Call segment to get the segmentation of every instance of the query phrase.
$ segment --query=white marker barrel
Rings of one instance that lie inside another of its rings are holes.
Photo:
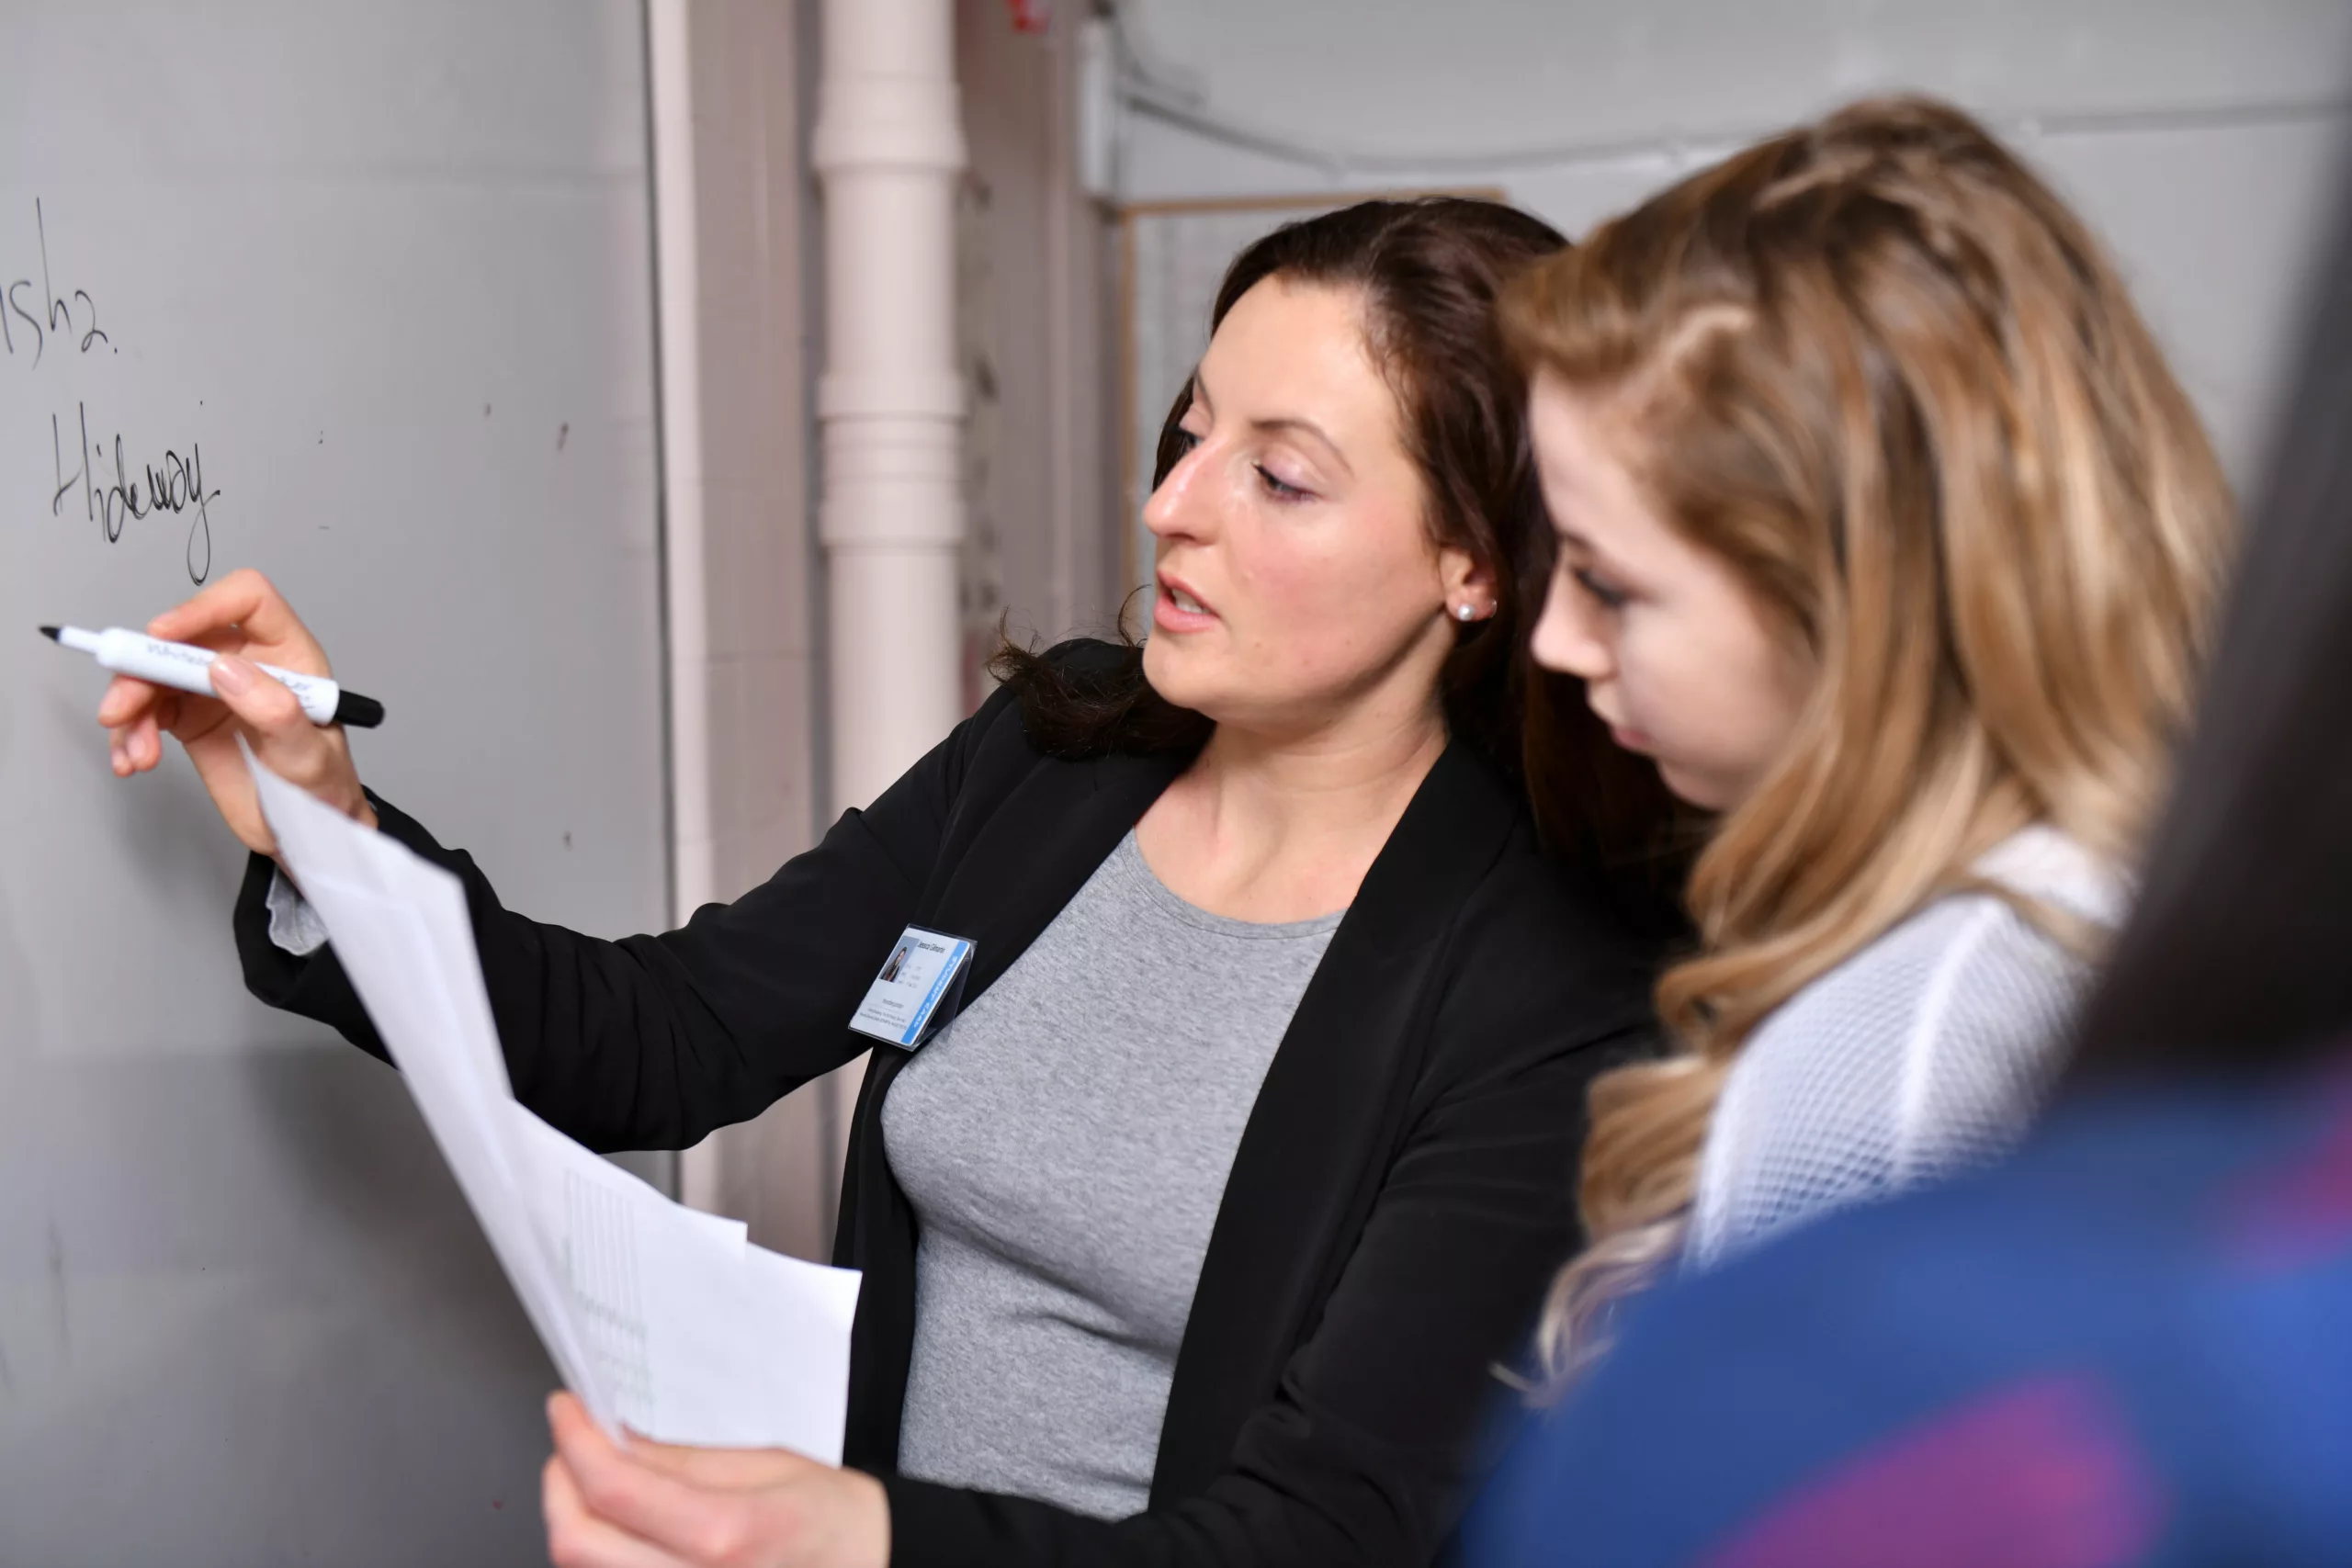
[[[57,628],[56,640],[63,646],[92,654],[102,667],[118,673],[202,695],[216,695],[209,671],[217,653],[208,649],[158,639],[119,626],[95,633],[69,626]],[[382,707],[373,700],[343,691],[333,678],[296,673],[263,662],[255,666],[293,691],[308,717],[317,725],[343,724],[364,728],[381,722]]]

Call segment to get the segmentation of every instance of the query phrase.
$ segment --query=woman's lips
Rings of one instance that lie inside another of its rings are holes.
[[[1216,624],[1218,617],[1185,587],[1163,579],[1159,583],[1154,604],[1153,622],[1158,629],[1176,633],[1201,630]],[[1177,602],[1180,593],[1195,607],[1187,608]]]

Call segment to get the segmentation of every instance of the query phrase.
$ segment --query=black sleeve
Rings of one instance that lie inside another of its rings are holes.
[[[978,739],[1008,708],[1002,691],[864,811],[848,811],[818,844],[733,904],[704,906],[680,931],[605,942],[505,910],[469,854],[440,846],[421,825],[371,795],[385,832],[463,881],[485,980],[517,1100],[551,1124],[595,1150],[690,1147],[714,1128],[753,1117],[790,1089],[852,1058],[865,1045],[847,1022],[915,907],[939,852],[944,828]],[[301,958],[271,942],[266,900],[274,863],[253,856],[235,909],[234,929],[248,987],[264,1002],[323,1021],[379,1057],[386,1052],[330,945]]]
[[[1278,1391],[1245,1424],[1227,1470],[1201,1495],[1119,1521],[1100,1521],[1032,1500],[886,1476],[897,1568],[1107,1564],[1134,1568],[1321,1568],[1342,1563],[1420,1568],[1447,1542],[1479,1479],[1471,1456],[1479,1428],[1509,1392],[1493,1369],[1516,1361],[1549,1279],[1577,1244],[1574,1185],[1591,1077],[1642,1051],[1652,1034],[1637,964],[1588,994],[1513,977],[1559,972],[1563,954],[1544,950],[1556,927],[1515,932],[1498,924],[1478,932],[1475,975],[1457,974],[1438,1021],[1440,1058],[1469,1031],[1484,1037],[1476,1068],[1458,1074],[1420,1116],[1386,1175],[1363,1235],[1317,1325],[1290,1359]]]

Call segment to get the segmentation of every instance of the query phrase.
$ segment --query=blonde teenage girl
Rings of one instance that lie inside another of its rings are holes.
[[[1699,949],[1664,976],[1657,999],[1679,1051],[1599,1079],[1580,1191],[1591,1245],[1556,1285],[1541,1337],[1554,1371],[1567,1371],[1604,1337],[1606,1307],[1677,1258],[1706,1264],[1818,1213],[1987,1156],[2017,1135],[2049,1080],[2101,934],[2119,916],[2133,856],[2190,703],[2233,511],[2205,434],[2099,244],[2042,182],[1964,114],[1928,101],[1869,102],[1753,147],[1667,191],[1524,276],[1504,307],[1507,337],[1532,375],[1531,433],[1558,545],[1557,570],[1533,644],[1537,661],[1584,679],[1593,710],[1685,800],[1719,815],[1689,886]]]

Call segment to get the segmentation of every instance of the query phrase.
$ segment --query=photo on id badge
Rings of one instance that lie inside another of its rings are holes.
[[[918,1047],[956,1014],[974,949],[969,940],[909,926],[892,948],[850,1023],[854,1030],[909,1049]]]

